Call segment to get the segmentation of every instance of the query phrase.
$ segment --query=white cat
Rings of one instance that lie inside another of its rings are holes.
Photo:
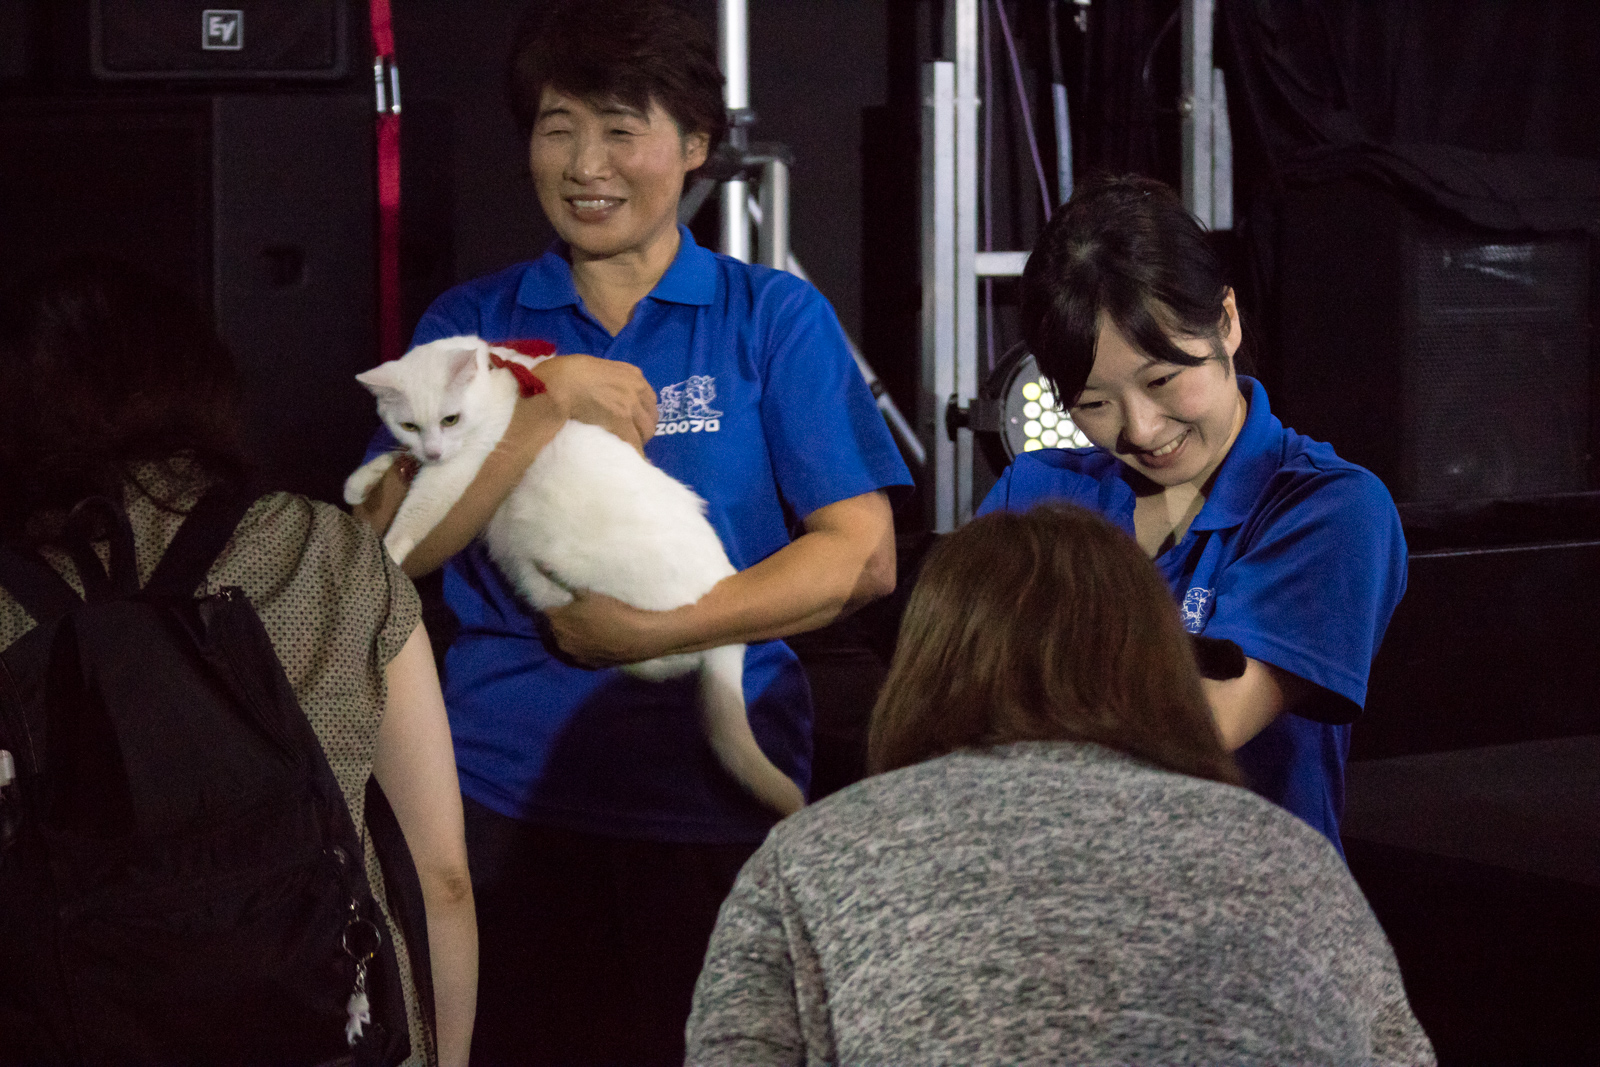
[[[539,455],[482,532],[491,558],[530,604],[541,611],[570,603],[574,589],[599,592],[645,610],[668,610],[694,603],[721,579],[735,573],[698,496],[604,428],[569,420]],[[384,540],[393,559],[402,561],[456,503],[506,429],[520,390],[511,370],[491,366],[490,354],[531,367],[541,362],[471,335],[432,341],[356,377],[377,397],[380,417],[421,466]],[[784,815],[803,806],[801,790],[763,755],[748,725],[742,680],[745,645],[739,644],[640,662],[623,669],[647,680],[665,680],[698,671],[703,727],[719,762],[755,796]],[[365,463],[346,480],[345,501],[358,504],[393,463],[395,452]]]

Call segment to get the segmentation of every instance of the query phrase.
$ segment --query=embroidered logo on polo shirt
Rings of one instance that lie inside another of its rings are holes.
[[[1203,631],[1214,607],[1214,588],[1191,587],[1186,593],[1181,604],[1181,619],[1186,631],[1192,634],[1198,634]]]
[[[657,434],[716,432],[720,429],[720,411],[709,406],[717,396],[714,378],[708,375],[695,375],[683,382],[665,386],[657,392],[658,415]]]

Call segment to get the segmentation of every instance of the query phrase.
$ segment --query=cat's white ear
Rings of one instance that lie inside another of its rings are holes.
[[[469,347],[463,347],[451,353],[447,389],[458,390],[469,384],[480,370],[488,370],[488,345],[480,339],[474,339],[474,343]]]
[[[397,365],[398,361],[389,361],[355,376],[357,381],[367,388],[375,397],[382,399],[401,391]]]

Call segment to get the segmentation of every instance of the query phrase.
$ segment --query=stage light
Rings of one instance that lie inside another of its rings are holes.
[[[1005,468],[1018,453],[1041,449],[1091,447],[1092,443],[1075,425],[1047,379],[1039,371],[1035,358],[1021,342],[1009,349],[982,384],[978,395],[967,408],[960,407],[952,397],[946,412],[946,425],[953,441],[958,427],[971,429],[994,470]]]
[[[1008,350],[982,385],[969,417],[955,424],[970,425],[995,469],[1004,468],[1018,453],[1047,448],[1089,447],[1091,443],[1073,422],[1047,379],[1040,373],[1033,355],[1020,343]]]

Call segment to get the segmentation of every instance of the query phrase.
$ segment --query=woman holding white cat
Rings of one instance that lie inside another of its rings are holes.
[[[717,766],[698,727],[694,684],[640,682],[601,667],[746,642],[745,693],[752,729],[769,759],[804,789],[809,775],[811,704],[803,673],[780,637],[820,626],[894,586],[893,529],[886,489],[910,478],[854,365],[834,313],[815,289],[793,277],[702,250],[676,218],[684,181],[713,151],[726,122],[714,44],[698,22],[665,4],[637,0],[613,4],[557,3],[529,23],[512,55],[511,106],[529,141],[534,188],[561,241],[542,257],[446,292],[419,323],[415,343],[472,333],[491,341],[545,340],[561,354],[536,368],[546,392],[520,400],[510,429],[452,514],[412,551],[405,568],[415,575],[445,564],[445,594],[462,627],[446,658],[446,695],[461,778],[484,953],[474,1058],[487,1063],[683,1062],[682,1029],[717,907],[773,819]],[[607,426],[708,501],[708,516],[737,571],[688,608],[648,613],[593,594],[537,620],[473,540],[567,417]],[[386,526],[404,486],[391,474],[363,510],[378,526]]]

